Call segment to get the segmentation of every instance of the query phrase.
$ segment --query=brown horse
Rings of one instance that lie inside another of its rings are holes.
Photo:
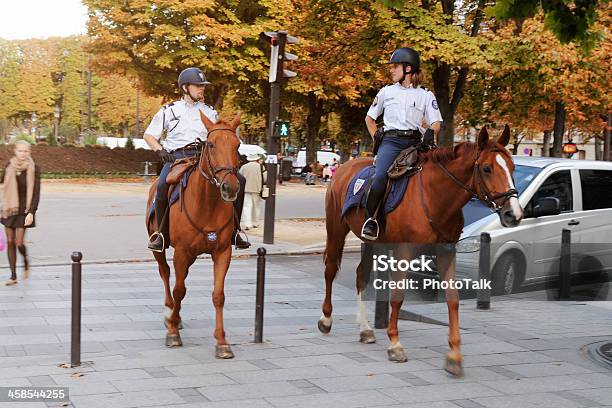
[[[397,208],[386,216],[386,227],[376,242],[387,243],[409,242],[421,244],[456,243],[463,228],[462,208],[474,194],[498,212],[501,222],[505,226],[517,226],[523,216],[512,178],[514,167],[511,156],[505,148],[509,141],[510,131],[507,125],[498,141],[490,141],[486,127],[481,130],[476,144],[465,142],[453,147],[436,149],[424,154],[422,158],[422,169],[409,183],[404,196]],[[363,168],[373,163],[371,159],[353,160],[340,167],[327,191],[326,198],[326,219],[327,239],[324,257],[325,269],[326,294],[322,307],[323,314],[317,325],[322,333],[330,333],[332,322],[332,309],[331,296],[332,284],[340,265],[346,236],[350,229],[359,237],[364,219],[364,209],[353,210],[341,219],[341,214],[348,186],[353,177]],[[458,290],[445,290],[449,319],[449,351],[444,369],[455,375],[462,376],[462,361],[458,317],[459,301]],[[403,297],[391,293],[391,314],[387,332],[390,342],[388,357],[390,361],[405,362],[407,358],[399,339],[397,321]],[[357,295],[358,301],[357,322],[360,328],[360,342],[375,343],[374,334],[367,321],[362,295],[364,290],[363,267],[361,262],[357,269]],[[437,264],[441,279],[447,281],[455,277],[455,254],[452,250],[442,256],[438,255]]]
[[[188,274],[189,268],[200,254],[205,253],[211,254],[214,265],[214,286],[212,294],[213,303],[216,310],[216,322],[214,336],[217,342],[215,354],[217,358],[233,358],[234,355],[226,339],[223,322],[224,292],[224,280],[230,264],[232,251],[231,238],[234,222],[234,208],[232,202],[236,199],[240,186],[236,175],[239,165],[238,149],[240,142],[235,132],[239,122],[238,116],[231,123],[221,120],[216,123],[211,122],[204,114],[200,113],[201,119],[208,132],[207,140],[198,144],[200,151],[196,169],[191,173],[188,183],[182,194],[182,203],[171,206],[169,210],[170,245],[174,247],[173,261],[175,274],[175,285],[171,294],[169,281],[170,269],[164,252],[153,252],[165,287],[165,305],[170,312],[165,319],[167,330],[166,346],[170,347],[183,345],[179,333],[181,303],[186,293],[185,280]],[[156,183],[151,186],[147,207],[147,215],[156,190]],[[155,229],[154,220],[147,221],[149,236]]]

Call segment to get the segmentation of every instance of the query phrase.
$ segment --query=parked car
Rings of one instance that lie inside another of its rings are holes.
[[[323,166],[327,164],[331,165],[335,158],[339,163],[340,159],[340,156],[332,151],[324,151],[320,150],[317,152],[317,156],[316,160]],[[293,162],[293,172],[296,174],[300,174],[302,169],[306,164],[306,151],[307,150],[303,149],[298,152],[296,159]]]
[[[519,192],[519,201],[525,212],[525,217],[518,227],[512,228],[502,228],[498,216],[477,200],[472,200],[463,208],[465,225],[457,247],[456,278],[478,279],[480,234],[487,231],[491,237],[491,275],[493,291],[499,294],[509,294],[524,286],[558,279],[562,229],[571,230],[572,254],[572,273],[608,274],[612,269],[612,162],[514,156],[515,167],[514,176],[516,188]]]

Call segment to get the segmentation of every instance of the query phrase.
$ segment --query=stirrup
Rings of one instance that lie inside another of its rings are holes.
[[[149,242],[148,249],[149,249],[154,252],[159,252],[161,253],[165,251],[165,239],[162,233],[158,231],[154,231],[149,237]],[[162,240],[162,248],[161,250],[153,249],[150,247],[153,241],[157,236],[161,236]]]
[[[361,237],[365,239],[374,241],[374,240],[378,239],[380,228],[379,229],[379,224],[376,218],[371,217],[367,219],[366,219],[362,227],[361,233]],[[374,222],[376,226],[376,235],[374,236],[369,235],[365,235],[364,232],[365,227],[368,223],[369,222]]]

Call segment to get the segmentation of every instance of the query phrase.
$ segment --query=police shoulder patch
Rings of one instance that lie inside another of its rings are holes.
[[[377,106],[378,102],[378,96],[376,96],[373,101],[372,106],[375,107]]]
[[[439,108],[436,100],[434,98],[432,101],[432,107],[436,110],[440,109]]]

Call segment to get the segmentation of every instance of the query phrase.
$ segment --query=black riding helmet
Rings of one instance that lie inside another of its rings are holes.
[[[206,79],[204,74],[202,70],[196,67],[191,67],[183,70],[179,75],[178,82],[179,87],[183,93],[188,94],[193,101],[198,101],[198,99],[192,95],[190,91],[183,86],[191,84],[200,85],[206,85],[211,84]]]
[[[202,70],[196,67],[185,68],[179,75],[178,80],[178,85],[181,90],[183,85],[192,84],[206,85],[211,84],[206,79],[204,74]]]
[[[411,67],[411,73],[416,73],[420,71],[420,60],[419,53],[413,49],[408,47],[403,47],[395,50],[390,59],[388,64],[401,63],[403,66],[404,74],[400,82],[404,81],[407,74],[406,69],[407,65]]]

